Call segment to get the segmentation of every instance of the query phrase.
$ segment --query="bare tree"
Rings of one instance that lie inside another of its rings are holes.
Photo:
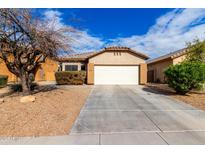
[[[35,17],[33,12],[29,9],[0,9],[0,59],[2,59],[7,66],[8,70],[20,78],[23,91],[24,94],[29,94],[31,91],[31,82],[32,84],[31,76],[33,76],[38,68],[40,64],[45,62],[46,58],[56,58],[59,52],[65,51],[69,51],[73,40],[70,33],[78,32],[68,26],[63,26],[56,28],[55,22],[48,22],[42,19]]]

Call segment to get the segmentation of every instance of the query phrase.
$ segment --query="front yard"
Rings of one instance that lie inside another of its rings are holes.
[[[168,95],[174,98],[182,101],[195,107],[199,109],[205,110],[205,93],[200,93],[190,92],[186,95],[179,95],[177,94],[170,88],[165,84],[147,84],[147,87],[160,93]]]
[[[89,94],[92,87],[90,86],[70,86],[70,88],[64,89],[58,89],[42,90],[41,92],[34,94],[36,98],[35,102],[20,103],[20,96],[16,93],[10,96],[4,97],[4,102],[0,104],[0,136],[38,136],[63,135],[68,134],[74,122],[77,117]]]

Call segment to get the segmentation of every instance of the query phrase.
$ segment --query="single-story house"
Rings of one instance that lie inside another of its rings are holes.
[[[66,57],[60,57],[56,60],[47,59],[45,63],[40,66],[35,76],[35,80],[38,81],[46,80],[47,81],[55,80],[55,72],[59,70],[66,71],[87,71],[87,84],[131,84],[135,85],[140,84],[145,84],[147,81],[147,66],[146,61],[149,57],[142,53],[138,52],[126,47],[109,47],[102,50],[98,52],[93,52],[78,54],[71,54]],[[0,74],[9,75],[9,81],[16,81],[18,80],[16,76],[9,72],[4,63],[2,62],[0,65]]]
[[[70,55],[68,57],[60,58],[59,61],[63,72],[64,71],[78,71],[85,70],[87,73],[87,84],[131,84],[135,85],[140,84],[145,84],[147,81],[147,66],[146,61],[149,57],[146,55],[142,53],[138,52],[126,47],[107,47],[109,48],[105,48],[101,51],[97,52],[84,53],[80,54]]]
[[[176,51],[159,57],[154,59],[148,60],[147,63],[148,72],[147,76],[148,78],[148,82],[152,82],[163,83],[166,81],[166,76],[165,78],[164,72],[165,70],[168,66],[177,64],[183,61],[186,57],[187,50],[186,49],[182,49],[177,51]]]

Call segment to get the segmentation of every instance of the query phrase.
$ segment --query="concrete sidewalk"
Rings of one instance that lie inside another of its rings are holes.
[[[34,138],[30,137],[16,138],[1,138],[0,140],[0,144],[10,144],[8,145],[16,144],[20,144],[18,145],[24,144],[39,145],[43,144],[44,145],[68,145],[72,144],[83,145],[94,145],[109,144],[113,144],[113,141],[118,140],[119,142],[115,144],[163,144],[167,144],[155,133],[133,133],[127,134],[121,133],[123,134],[80,134],[63,136],[45,137],[38,137]],[[151,138],[152,140],[149,139]]]
[[[205,144],[205,133],[203,130],[202,132],[198,131],[186,131],[184,132],[152,132],[124,133],[102,134],[85,134],[67,135],[63,136],[41,137],[18,137],[12,138],[4,137],[0,137],[0,144],[3,145],[110,145],[108,144],[113,145],[113,144],[118,145],[152,145],[164,145],[168,144],[175,145],[179,144],[198,145]]]

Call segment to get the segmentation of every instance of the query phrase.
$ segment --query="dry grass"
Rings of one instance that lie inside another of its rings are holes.
[[[41,92],[34,94],[36,98],[36,102],[21,103],[19,102],[20,98],[19,94],[14,95],[5,97],[5,102],[0,105],[0,136],[42,136],[61,135],[68,134],[70,129],[78,115],[88,96],[92,87],[90,86],[77,86],[75,87],[71,87],[66,90],[60,89],[54,89],[49,91]]]
[[[165,84],[148,84],[147,86],[152,89],[157,91],[166,95],[169,95],[174,98],[182,101],[195,107],[199,109],[205,110],[205,94],[203,93],[197,93],[191,92],[186,95],[179,95],[177,94],[170,88]]]

